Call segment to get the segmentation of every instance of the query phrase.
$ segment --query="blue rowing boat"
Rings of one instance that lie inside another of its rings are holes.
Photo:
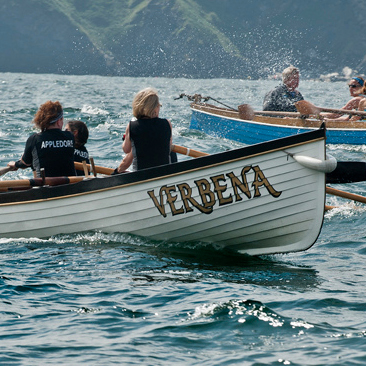
[[[268,112],[255,112],[253,119],[245,118],[239,115],[239,111],[227,108],[218,107],[210,104],[200,102],[191,104],[192,114],[190,128],[198,130],[210,135],[229,139],[247,144],[254,144],[314,130],[318,129],[323,121],[313,118],[304,118],[298,113]],[[326,121],[327,135],[327,144],[352,144],[357,145],[366,144],[366,121],[334,121]]]

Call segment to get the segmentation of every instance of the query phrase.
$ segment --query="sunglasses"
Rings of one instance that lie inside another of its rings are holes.
[[[350,88],[356,88],[361,87],[353,84],[351,84],[347,86]]]

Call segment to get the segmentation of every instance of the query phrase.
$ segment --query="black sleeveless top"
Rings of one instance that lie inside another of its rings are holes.
[[[130,134],[133,156],[134,156],[133,165],[134,170],[139,170],[161,165],[170,164],[170,150],[171,128],[168,120],[157,118],[149,118],[147,119],[143,119],[135,120],[130,122]]]
[[[68,131],[63,131],[59,129],[50,129],[43,132],[34,134],[28,138],[22,159],[27,165],[31,164],[36,171],[39,178],[40,176],[40,169],[45,168],[45,177],[66,176],[75,176],[74,157],[74,137],[72,133]]]

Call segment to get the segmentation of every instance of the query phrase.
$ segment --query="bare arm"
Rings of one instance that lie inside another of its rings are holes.
[[[131,147],[130,133],[129,124],[128,124],[126,129],[125,136],[125,140],[123,142],[122,147],[123,151],[127,154],[131,152],[132,146]]]
[[[171,131],[170,146],[170,152],[172,149],[172,125],[170,121],[168,120],[170,127]]]
[[[347,104],[340,109],[349,110],[358,109],[359,103],[365,98],[360,97],[356,97],[345,103]],[[348,120],[348,116],[345,117],[340,115],[336,113],[328,113],[324,115],[326,118],[331,119]]]
[[[118,165],[117,172],[120,173],[121,173],[127,170],[132,163],[133,159],[133,155],[131,151],[130,153],[126,154],[119,166]]]

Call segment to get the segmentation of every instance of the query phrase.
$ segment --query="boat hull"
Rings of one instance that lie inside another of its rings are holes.
[[[251,144],[263,142],[292,135],[311,131],[319,128],[322,122],[318,120],[309,120],[297,118],[281,118],[256,115],[254,120],[244,120],[239,118],[238,112],[232,111],[222,108],[192,104],[191,107],[192,112],[190,128],[202,131],[210,135],[229,139],[247,144]],[[327,144],[353,144],[358,145],[366,143],[366,121],[348,122],[330,121],[326,123],[327,125]]]
[[[308,249],[316,240],[322,227],[325,197],[325,174],[302,166],[287,154],[298,154],[321,159],[325,158],[325,131],[321,129],[316,131],[287,138],[159,167],[115,176],[88,179],[77,183],[52,187],[40,187],[21,192],[0,193],[0,237],[49,237],[53,235],[95,230],[111,233],[117,232],[133,234],[157,240],[176,242],[214,243],[220,247],[254,255],[290,252]]]

